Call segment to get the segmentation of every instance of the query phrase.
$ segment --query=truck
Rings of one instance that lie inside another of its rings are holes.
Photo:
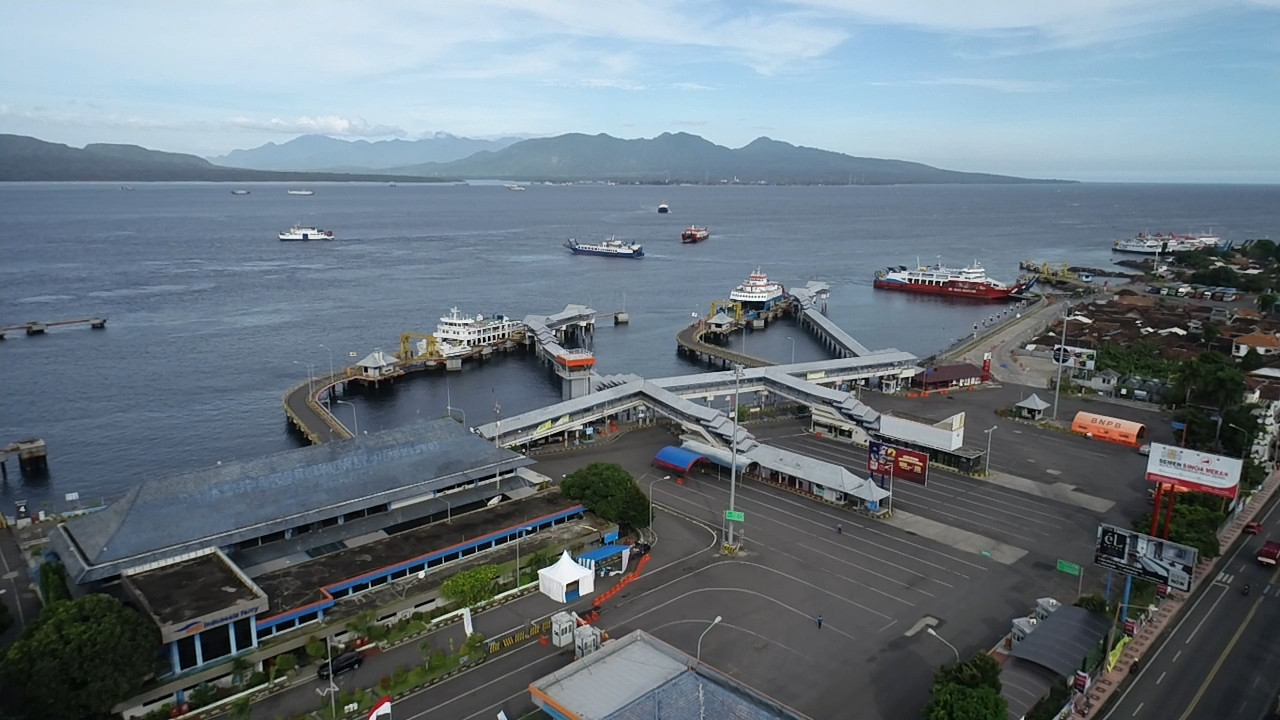
[[[1268,540],[1263,546],[1258,553],[1256,558],[1259,563],[1271,566],[1275,566],[1280,560],[1280,542]]]

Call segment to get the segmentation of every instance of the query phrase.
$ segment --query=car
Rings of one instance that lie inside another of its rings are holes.
[[[363,664],[363,654],[359,651],[349,651],[335,658],[330,662],[322,663],[317,670],[317,677],[322,680],[350,671],[358,669]]]
[[[1262,527],[1260,522],[1247,522],[1243,529],[1243,533],[1249,535],[1256,535],[1260,534]]]
[[[1151,447],[1150,443],[1144,443],[1139,447],[1138,451],[1140,455],[1146,456],[1150,456]]]

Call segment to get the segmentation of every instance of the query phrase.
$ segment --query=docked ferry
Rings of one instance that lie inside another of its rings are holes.
[[[280,241],[300,241],[333,240],[335,236],[333,231],[320,229],[312,227],[293,226],[289,230],[279,232],[278,236]]]
[[[976,261],[970,265],[959,269],[945,267],[940,264],[929,267],[922,266],[912,269],[905,266],[890,267],[877,271],[873,282],[874,288],[924,294],[946,295],[986,300],[1005,300],[1030,290],[1037,280],[1035,276],[1021,279],[1013,285],[1008,285],[988,277],[984,268]]]
[[[613,237],[599,243],[593,244],[580,243],[571,237],[564,245],[574,254],[585,255],[595,255],[609,257],[634,258],[642,258],[644,254],[642,245],[637,243],[625,244]]]
[[[464,354],[483,347],[496,345],[511,339],[513,335],[524,328],[522,323],[500,314],[487,316],[480,314],[472,316],[461,314],[455,306],[448,315],[441,317],[434,334],[440,354],[445,357]]]
[[[1130,238],[1118,239],[1113,242],[1112,251],[1117,252],[1135,254],[1164,254],[1178,252],[1186,252],[1205,249],[1216,249],[1221,246],[1221,238],[1213,234],[1204,234],[1184,235],[1156,233],[1140,233]]]
[[[730,294],[729,299],[734,302],[740,303],[744,314],[749,317],[757,311],[768,311],[785,299],[785,289],[780,283],[769,281],[767,276],[758,267],[746,281],[738,285]]]
[[[682,231],[681,238],[682,243],[687,244],[697,243],[709,239],[709,229],[692,226]]]

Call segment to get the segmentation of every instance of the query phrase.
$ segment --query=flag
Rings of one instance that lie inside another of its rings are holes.
[[[390,696],[386,696],[373,707],[367,720],[391,720],[391,708],[392,700]]]

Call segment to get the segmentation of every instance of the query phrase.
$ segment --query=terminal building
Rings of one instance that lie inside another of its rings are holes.
[[[228,672],[221,665],[234,656],[261,662],[290,647],[261,649],[262,642],[284,635],[305,643],[305,634],[290,630],[357,612],[342,600],[393,585],[406,613],[432,609],[444,576],[431,570],[447,565],[461,569],[478,562],[509,562],[515,552],[557,551],[617,539],[617,527],[591,516],[582,505],[562,497],[547,478],[529,468],[535,461],[485,441],[448,418],[169,477],[144,480],[124,497],[100,511],[66,520],[50,535],[50,546],[65,566],[74,593],[105,592],[119,596],[151,618],[160,630],[166,669],[150,706],[180,698],[183,691]]]

